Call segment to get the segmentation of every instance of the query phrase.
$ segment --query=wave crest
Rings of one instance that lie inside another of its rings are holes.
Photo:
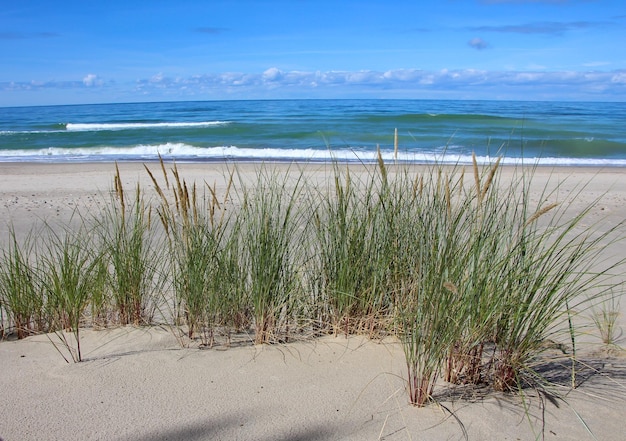
[[[361,149],[288,149],[270,148],[243,148],[232,146],[198,147],[183,143],[167,143],[155,145],[140,145],[129,147],[61,148],[54,147],[35,150],[0,150],[0,162],[48,161],[52,159],[57,162],[87,161],[92,162],[105,161],[157,161],[159,156],[167,160],[188,161],[230,161],[327,162],[333,161],[348,162],[375,163],[379,157],[376,151]],[[400,151],[396,155],[392,149],[385,149],[380,152],[382,158],[387,162],[459,164],[472,164],[472,155],[449,153],[442,153],[443,149],[416,152]],[[534,164],[560,166],[626,166],[626,160],[612,159],[558,157],[529,158],[504,157],[501,162],[505,164]],[[478,163],[493,163],[494,156],[477,156]]]
[[[199,128],[206,127],[221,126],[230,124],[230,121],[201,121],[199,122],[140,122],[118,123],[67,123],[64,128],[68,131],[93,131],[116,130],[149,129],[158,128]]]

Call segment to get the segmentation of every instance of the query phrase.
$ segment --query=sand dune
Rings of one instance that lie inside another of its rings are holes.
[[[0,341],[0,437],[4,440],[266,440],[462,440],[538,440],[622,440],[626,431],[626,359],[623,352],[603,353],[591,328],[581,347],[577,389],[570,391],[564,369],[554,364],[544,366],[544,374],[559,384],[566,401],[549,399],[529,389],[524,402],[519,396],[441,384],[436,397],[439,403],[419,409],[409,405],[405,389],[406,367],[401,346],[392,339],[374,342],[361,337],[325,337],[280,345],[258,346],[247,344],[238,347],[203,350],[181,347],[168,328],[145,328],[123,327],[101,330],[85,330],[81,339],[85,361],[68,365],[55,348],[55,336],[34,336],[18,341]],[[0,234],[6,239],[6,221],[12,221],[21,235],[39,220],[69,222],[76,206],[95,209],[107,199],[102,195],[112,188],[113,164],[0,164]],[[626,218],[626,189],[623,185],[626,172],[622,170],[562,169],[537,171],[538,188],[550,176],[559,178],[565,193],[582,181],[589,184],[578,198],[581,206],[606,193],[587,220],[598,223],[600,229],[609,228]],[[186,179],[211,182],[220,180],[225,171],[219,164],[183,164],[179,166]],[[130,189],[139,179],[149,187],[149,182],[141,164],[120,164],[121,173]],[[623,244],[606,244],[606,252],[616,259],[626,256]],[[327,171],[322,165],[310,165],[306,171],[322,181]],[[626,329],[626,301],[622,301],[619,326]],[[241,165],[242,173],[254,174],[254,165]]]

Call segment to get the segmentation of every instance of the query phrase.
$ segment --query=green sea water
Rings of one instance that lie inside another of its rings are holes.
[[[408,162],[469,162],[473,152],[482,160],[503,156],[505,162],[535,162],[554,165],[626,166],[626,103],[490,101],[377,100],[270,100],[144,103],[0,108],[0,161],[62,162],[73,161],[151,161],[161,157],[183,161],[215,161],[232,160],[261,161],[374,161],[379,148],[384,158]],[[398,151],[394,152],[394,132],[398,132]]]

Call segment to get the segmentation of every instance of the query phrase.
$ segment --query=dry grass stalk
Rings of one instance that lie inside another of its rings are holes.
[[[446,207],[447,213],[450,218],[451,215],[451,192],[449,183],[449,179],[447,174],[446,172],[445,181],[445,197]]]
[[[121,205],[122,217],[124,217],[125,209],[125,203],[124,192],[121,178],[119,168],[117,162],[115,163],[116,173],[114,179],[114,185],[116,194],[119,200]]]
[[[398,152],[398,130],[399,129],[395,128],[394,137],[394,160],[397,160]]]
[[[474,175],[476,190],[479,204],[480,203],[482,203],[482,194],[481,189],[480,176],[479,172],[476,158],[475,153],[472,153],[472,162]]]
[[[485,183],[481,191],[480,201],[481,200],[482,201],[490,188],[497,170],[499,166],[501,159],[501,157],[498,157],[498,158],[493,166],[490,170],[489,174]]]
[[[144,167],[146,171],[151,179],[153,183],[155,190],[163,202],[166,203],[167,199],[161,187],[156,179],[148,167],[144,164]]]
[[[212,201],[211,203],[212,207],[217,207],[217,209],[221,209],[221,207],[219,201],[217,197],[216,188],[216,183],[215,181],[212,188],[208,183],[205,182],[205,184],[210,193],[211,193]]]
[[[230,192],[232,187],[234,174],[234,170],[231,170],[230,174],[229,175],[229,181],[228,181],[223,200],[223,204],[225,204],[228,200],[230,196]]]
[[[342,186],[340,182],[340,173],[336,172],[334,177],[335,187],[335,193],[336,197],[340,198],[350,194],[351,181],[349,168],[346,164],[345,186]]]
[[[183,204],[182,198],[183,194],[181,181],[179,176],[178,171],[176,164],[175,163],[172,172],[176,183],[176,187],[174,191],[175,205],[177,213],[182,214],[183,209],[182,202]]]
[[[440,195],[441,193],[441,186],[442,176],[442,172],[441,168],[438,168],[437,171],[436,187],[434,195]]]
[[[168,175],[165,168],[164,162],[160,154],[159,155],[159,161],[163,175],[164,175],[166,186],[167,189],[171,188],[170,187],[168,176]]]
[[[191,207],[191,200],[189,192],[188,186],[185,180],[183,180],[183,192],[185,208],[185,209],[188,213]]]
[[[414,201],[417,197],[419,193],[420,185],[420,175],[416,175],[414,179],[413,178],[412,189],[412,201]]]
[[[387,181],[388,183],[387,176],[387,172],[385,164],[381,154],[379,146],[377,146],[377,158],[379,169],[380,170],[382,179],[383,185],[387,186]]]
[[[463,189],[464,180],[465,172],[465,167],[462,167],[460,176],[459,181],[459,189]]]
[[[451,282],[444,282],[443,285],[443,287],[447,289],[449,291],[455,294],[458,294],[458,289],[455,284],[454,284]]]
[[[526,227],[531,224],[542,216],[560,205],[557,203],[552,203],[542,208],[537,211],[525,222],[524,227]]]
[[[144,164],[145,169],[151,179],[153,183],[154,188],[158,195],[161,199],[161,207],[168,207],[169,203],[167,198],[158,182],[148,167]],[[166,213],[161,209],[157,208],[157,213],[167,235],[170,231]],[[164,167],[163,161],[161,159],[161,167],[165,177],[169,189],[169,183],[167,178],[167,174]]]

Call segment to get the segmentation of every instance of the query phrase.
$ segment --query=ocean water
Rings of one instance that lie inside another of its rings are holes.
[[[269,100],[144,103],[0,108],[0,161],[58,162],[79,161],[151,161],[161,157],[180,161],[346,161],[375,162],[378,148],[386,161],[470,163],[473,152],[482,162],[502,155],[507,163],[523,162],[550,165],[567,165],[626,166],[626,103],[403,100]],[[394,150],[394,131],[398,131],[398,150]]]

